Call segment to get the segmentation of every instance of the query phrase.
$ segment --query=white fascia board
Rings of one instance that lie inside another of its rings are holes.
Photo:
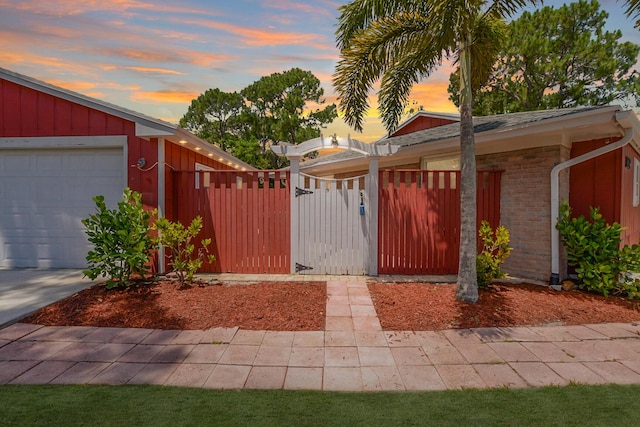
[[[138,137],[147,139],[150,138],[161,138],[175,135],[175,127],[174,129],[167,127],[153,127],[137,122],[135,124],[135,135]]]
[[[190,150],[200,154],[205,155],[220,162],[233,166],[238,166],[236,169],[251,171],[257,170],[256,168],[238,159],[215,145],[201,139],[183,128],[177,127],[176,131],[174,135],[177,141],[171,141],[185,147]],[[180,143],[180,141],[184,141],[184,143]]]
[[[83,148],[98,148],[121,147],[126,147],[127,143],[127,135],[116,135],[114,136],[73,136],[51,137],[22,137],[0,138],[0,149],[28,149]]]

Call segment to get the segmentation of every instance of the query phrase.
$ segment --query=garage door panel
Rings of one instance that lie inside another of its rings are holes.
[[[19,150],[0,150],[0,165],[18,164],[25,168],[1,168],[0,173],[0,260],[0,267],[82,268],[86,267],[85,255],[90,248],[81,220],[95,212],[95,204],[91,198],[99,194],[103,194],[110,208],[121,198],[124,180],[123,150],[119,148],[109,148],[89,149],[84,148],[51,150],[43,149]]]
[[[58,153],[52,152],[47,154],[34,155],[35,161],[35,172],[40,176],[48,176],[51,174],[60,174],[69,173],[69,171],[64,170],[63,157]]]
[[[3,176],[28,176],[32,168],[30,164],[31,159],[29,155],[25,154],[9,154],[4,157],[3,166]]]

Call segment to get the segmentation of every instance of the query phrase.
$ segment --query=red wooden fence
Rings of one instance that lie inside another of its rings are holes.
[[[380,188],[378,229],[379,233],[378,270],[380,274],[456,274],[458,266],[460,213],[460,173],[456,171],[381,171],[379,178]],[[500,171],[480,171],[478,175],[477,205],[478,209],[477,221],[488,220],[494,228],[499,224],[500,206]]]
[[[266,273],[290,273],[290,194],[288,173],[279,171],[240,172],[234,171],[202,171],[198,172],[172,172],[174,209],[168,209],[172,217],[186,225],[198,214],[203,218],[203,230],[197,239],[212,238],[211,252],[216,256],[215,264],[202,266],[201,272]],[[378,273],[383,274],[456,274],[458,266],[460,211],[460,173],[456,171],[380,171],[379,220]],[[494,228],[500,223],[500,183],[501,171],[480,171],[478,175],[477,205],[478,211],[477,221],[488,220]]]
[[[173,172],[174,202],[176,206],[172,220],[178,220],[186,225],[199,214],[203,219],[203,230],[197,239],[212,238],[210,250],[216,258],[215,264],[201,267],[201,272],[266,273],[290,273],[290,194],[288,173],[279,171],[240,172],[236,171],[201,171],[199,172]]]

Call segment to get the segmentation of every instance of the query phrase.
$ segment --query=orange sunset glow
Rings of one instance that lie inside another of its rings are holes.
[[[252,0],[220,1],[187,0],[178,2],[166,0],[48,0],[0,0],[0,66],[13,71],[154,117],[177,123],[185,113],[193,98],[213,87],[227,92],[239,91],[264,76],[296,67],[311,71],[321,82],[325,92],[325,105],[337,101],[332,85],[332,77],[339,58],[335,37],[339,7],[347,2],[338,0]],[[448,100],[447,85],[452,66],[445,62],[430,76],[414,87],[410,97],[411,104],[429,111],[455,113],[457,108]],[[378,116],[376,86],[371,93],[363,133],[356,133],[339,118],[322,133],[348,135],[369,142],[383,137],[386,133]],[[616,0],[601,0],[602,9],[610,13],[609,25],[621,25],[625,40],[640,43],[637,31],[633,30],[631,20],[625,19]],[[565,2],[551,0],[545,4],[556,6]]]

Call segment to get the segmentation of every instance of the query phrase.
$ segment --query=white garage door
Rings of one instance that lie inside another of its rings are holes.
[[[0,267],[83,268],[87,266],[85,258],[89,247],[81,220],[96,211],[92,196],[104,195],[110,208],[122,197],[124,169],[123,148],[66,148],[62,149],[0,149]]]

